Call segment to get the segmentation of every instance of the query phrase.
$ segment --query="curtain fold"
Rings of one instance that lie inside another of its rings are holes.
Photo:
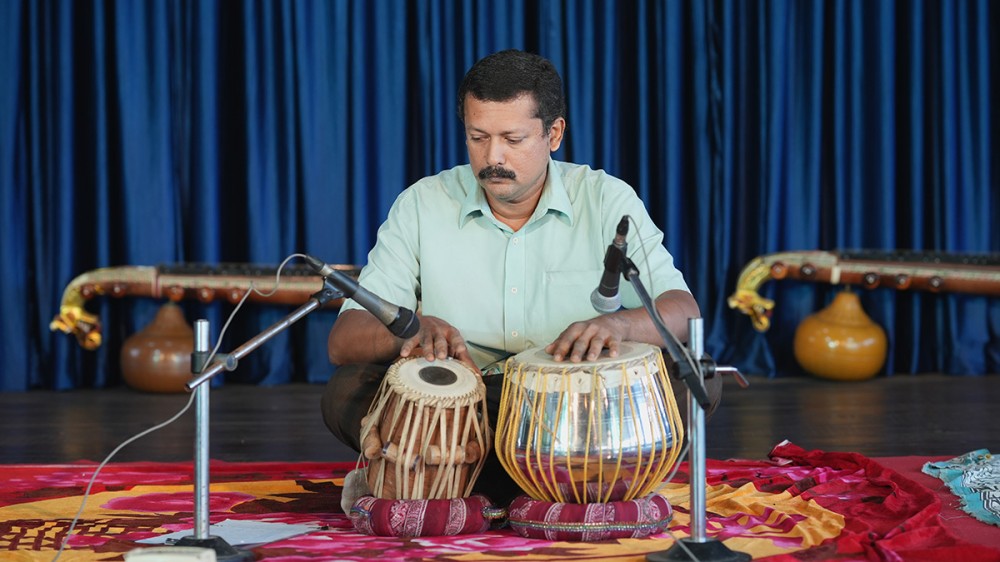
[[[762,294],[777,301],[771,329],[762,335],[726,304],[743,266],[756,256],[782,251],[862,248],[1000,253],[1000,181],[994,168],[1000,119],[991,109],[1000,75],[1000,10],[988,0],[907,2],[682,0],[621,2],[552,0],[414,0],[246,2],[10,0],[0,5],[0,265],[5,322],[0,323],[0,391],[119,385],[118,359],[124,340],[150,322],[162,302],[98,297],[87,304],[104,324],[104,344],[95,351],[83,351],[71,337],[49,330],[65,286],[80,273],[108,266],[240,262],[276,265],[294,253],[308,253],[330,263],[363,264],[394,197],[415,179],[468,161],[454,101],[458,83],[475,59],[507,47],[536,51],[551,59],[564,76],[569,114],[566,140],[556,157],[604,169],[630,182],[645,202],[702,307],[709,354],[746,372],[773,376],[801,374],[790,352],[795,330],[803,318],[826,305],[841,288],[789,281],[767,283]],[[1000,303],[980,295],[920,294],[878,289],[861,293],[864,308],[887,330],[891,350],[884,372],[978,374],[1000,371]],[[320,310],[262,346],[219,380],[267,385],[293,381],[324,382],[330,374],[325,339],[336,313]],[[230,351],[291,311],[288,307],[247,304],[220,347]],[[233,306],[226,303],[183,302],[187,319],[209,318],[214,343]]]
[[[0,89],[0,235],[0,265],[4,272],[0,276],[0,293],[7,321],[0,323],[0,359],[5,367],[0,379],[0,391],[17,390],[44,384],[36,358],[39,344],[38,310],[33,310],[32,301],[26,297],[32,293],[32,281],[26,266],[31,258],[31,233],[27,227],[26,215],[30,206],[28,189],[23,189],[27,172],[24,151],[23,121],[27,108],[20,105],[26,101],[22,90],[25,80],[12,80],[23,75],[22,64],[25,46],[23,36],[27,20],[27,11],[21,2],[5,2],[0,5],[0,21],[9,22],[4,25],[6,33],[0,34],[0,76],[8,86]]]

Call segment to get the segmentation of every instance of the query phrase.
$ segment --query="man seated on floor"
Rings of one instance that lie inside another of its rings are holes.
[[[325,423],[339,440],[360,452],[361,418],[365,415],[388,368],[398,359],[419,356],[431,360],[452,357],[483,373],[491,424],[497,419],[502,383],[497,367],[512,354],[543,345],[556,361],[594,361],[603,353],[615,357],[623,340],[662,345],[662,339],[631,286],[621,285],[623,310],[598,315],[589,298],[601,277],[605,252],[623,215],[630,216],[635,226],[628,248],[667,327],[682,341],[687,340],[687,319],[700,316],[698,306],[662,241],[663,236],[630,186],[600,170],[551,159],[567,129],[562,81],[551,62],[539,56],[510,49],[483,58],[468,71],[458,91],[458,115],[465,127],[469,163],[420,180],[399,194],[382,226],[360,277],[361,285],[390,302],[419,312],[420,331],[408,340],[393,336],[378,319],[349,299],[345,304],[329,335],[329,357],[338,368],[325,389],[321,404]],[[521,492],[491,452],[474,489],[503,506]],[[721,398],[720,376],[705,381],[713,410]],[[674,384],[674,392],[687,392],[683,384]],[[677,401],[684,411],[685,394]]]

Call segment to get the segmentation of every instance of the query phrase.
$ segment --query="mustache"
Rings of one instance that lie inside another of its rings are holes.
[[[479,179],[483,180],[492,178],[509,179],[516,179],[516,175],[514,171],[498,166],[488,166],[482,169],[478,174]]]

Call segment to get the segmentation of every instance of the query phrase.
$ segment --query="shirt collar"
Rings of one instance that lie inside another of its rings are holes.
[[[560,173],[555,161],[549,158],[545,184],[536,209],[528,224],[551,213],[555,214],[562,218],[568,225],[572,226],[574,219],[572,206]],[[471,173],[471,166],[469,180],[473,184],[462,204],[459,217],[459,227],[463,227],[472,219],[490,212],[489,205],[483,190]]]

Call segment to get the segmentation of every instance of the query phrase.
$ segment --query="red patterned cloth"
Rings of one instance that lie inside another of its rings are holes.
[[[955,507],[942,512],[942,500],[958,502],[941,481],[919,472],[927,458],[910,458],[904,476],[881,461],[853,453],[810,451],[787,444],[775,448],[768,460],[707,460],[707,535],[726,543],[731,550],[752,554],[755,561],[782,562],[1000,562],[1000,528],[979,522]],[[344,477],[357,463],[228,463],[212,460],[210,509],[212,526],[225,521],[250,521],[309,526],[311,532],[264,544],[242,546],[268,562],[424,560],[430,562],[540,560],[567,562],[643,561],[648,554],[668,550],[676,538],[690,535],[690,492],[686,462],[681,464],[677,476],[660,491],[674,510],[668,529],[643,538],[624,538],[593,542],[527,539],[510,527],[454,536],[376,536],[359,533],[339,507]],[[7,465],[0,467],[0,560],[52,560],[62,541],[70,539],[60,559],[81,562],[116,560],[141,545],[137,542],[193,528],[192,463],[118,463],[103,467],[71,536],[68,532],[97,464],[77,463],[67,465]],[[975,543],[951,533],[957,519],[976,527]]]
[[[583,504],[551,502],[533,499],[527,496],[520,496],[513,501],[509,509],[509,524],[522,537],[552,540],[585,541],[599,541],[613,539],[646,537],[664,530],[671,521],[673,512],[670,503],[662,496],[653,494],[632,500],[603,503],[587,503]]]
[[[484,532],[490,528],[491,522],[504,516],[504,510],[495,508],[485,496],[475,495],[465,498],[424,500],[381,499],[368,495],[360,498],[354,503],[349,516],[356,531],[367,535],[401,537],[448,536]]]

